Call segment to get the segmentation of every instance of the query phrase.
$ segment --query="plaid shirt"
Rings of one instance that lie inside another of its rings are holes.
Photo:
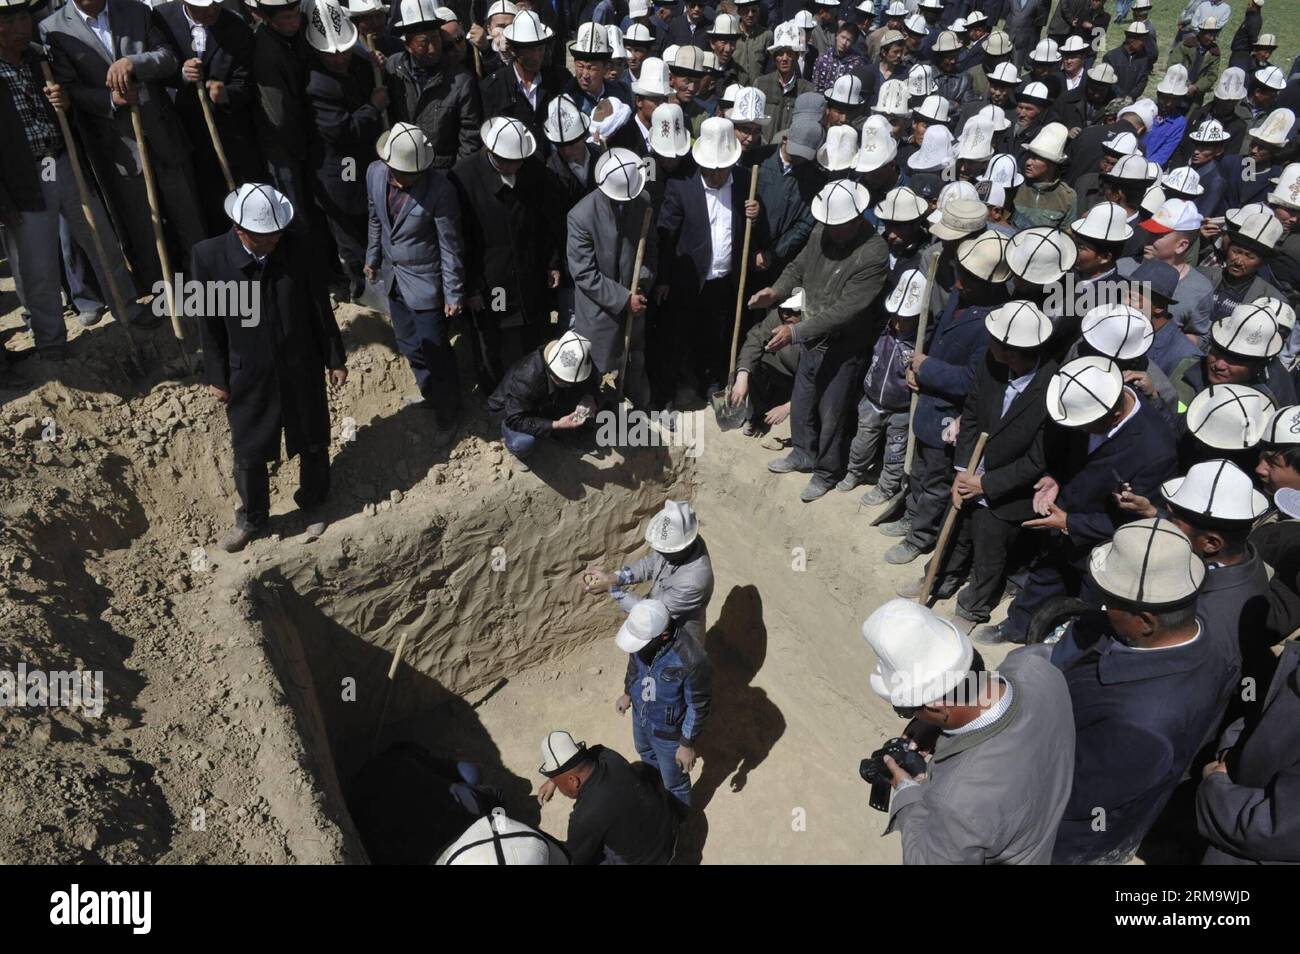
[[[63,151],[62,137],[52,114],[52,109],[33,73],[29,55],[24,54],[22,61],[18,66],[0,58],[0,79],[7,85],[21,122],[23,131],[33,155],[38,158],[56,156]]]

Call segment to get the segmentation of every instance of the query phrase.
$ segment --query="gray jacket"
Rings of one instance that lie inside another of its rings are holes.
[[[1063,675],[1039,652],[1019,650],[1010,653],[996,672],[1012,686],[1012,700],[1006,713],[992,725],[962,736],[940,736],[924,782],[898,791],[892,799],[886,832],[901,831],[904,864],[1049,864],[1057,829],[1070,794],[1074,773],[1075,729],[1069,693]]]
[[[622,591],[620,587],[648,581],[652,584],[647,597],[662,601],[673,619],[683,622],[688,630],[699,640],[703,637],[705,613],[714,588],[714,578],[707,547],[702,538],[697,538],[695,545],[696,551],[690,559],[680,564],[671,563],[659,552],[651,549],[645,557],[619,572],[620,586],[611,592],[623,610],[628,613],[642,598]]]
[[[1031,46],[1037,42],[1039,34],[1048,19],[1050,0],[1008,0],[1005,17],[1005,30],[1017,44],[1025,42],[1032,34]]]
[[[55,81],[66,87],[73,106],[74,121],[96,160],[111,161],[119,175],[134,176],[142,172],[129,106],[114,106],[105,79],[109,66],[120,57],[130,60],[141,90],[140,114],[151,157],[157,164],[178,165],[186,163],[191,148],[162,82],[176,74],[180,67],[160,21],[155,18],[150,8],[137,0],[108,0],[106,8],[112,35],[113,55],[109,54],[73,3],[68,3],[43,21],[40,27],[52,53]]]
[[[388,201],[388,166],[376,159],[368,168],[366,182],[369,204],[369,219],[366,265],[381,269],[381,285],[386,299],[395,282],[403,302],[414,311],[439,309],[445,304],[460,304],[463,293],[465,268],[459,206],[454,190],[441,172],[430,168],[411,189],[411,196],[395,222],[390,220]]]
[[[575,291],[573,329],[590,340],[593,364],[602,374],[619,368],[624,341],[627,301],[631,288],[639,238],[644,217],[651,204],[646,191],[630,202],[616,202],[596,189],[578,201],[569,213],[567,221],[566,258]],[[640,274],[639,292],[648,295],[657,270],[657,236],[652,217]]]

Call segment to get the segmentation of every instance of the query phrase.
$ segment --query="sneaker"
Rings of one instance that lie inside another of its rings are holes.
[[[884,555],[886,562],[895,565],[902,565],[915,561],[922,553],[921,549],[905,539],[892,546]]]
[[[801,501],[806,503],[811,502],[823,496],[830,491],[833,486],[830,481],[814,476],[801,492],[800,497]]]
[[[220,548],[227,553],[235,553],[241,551],[247,544],[259,531],[254,529],[235,526],[230,529],[219,541]]]
[[[882,534],[892,537],[905,537],[910,533],[912,524],[910,518],[905,516],[897,520],[880,524],[877,528]]]
[[[841,492],[851,492],[864,482],[863,476],[854,473],[850,471],[836,484],[836,489]]]
[[[981,626],[972,633],[971,637],[973,641],[982,645],[996,645],[1012,643],[1024,643],[1023,639],[1017,637],[1011,632],[1008,619],[999,623]]]
[[[771,473],[782,474],[794,472],[811,473],[812,469],[812,463],[800,450],[793,450],[785,456],[769,462],[767,468]]]
[[[876,485],[867,491],[861,498],[861,503],[866,506],[878,506],[887,502],[895,496],[896,491],[882,490],[880,486]]]
[[[102,317],[103,312],[100,310],[90,310],[78,313],[76,317],[79,324],[83,327],[91,327],[99,323]]]

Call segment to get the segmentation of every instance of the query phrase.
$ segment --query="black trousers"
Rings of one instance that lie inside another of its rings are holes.
[[[764,418],[768,411],[791,400],[794,377],[781,374],[760,361],[749,377],[750,424],[765,431],[768,427]]]
[[[1010,551],[1021,531],[1019,522],[1009,522],[997,516],[988,508],[972,502],[965,502],[956,527],[957,537],[944,564],[941,577],[968,577],[966,586],[956,599],[966,616],[980,622],[987,622],[1002,595]]]
[[[670,303],[673,315],[673,337],[678,348],[676,388],[691,387],[702,395],[712,385],[723,385],[729,367],[730,351],[736,296],[736,281],[729,275],[705,282],[697,294],[679,289],[672,295]]]
[[[240,505],[236,512],[236,524],[240,529],[255,530],[263,528],[269,519],[269,479],[267,463],[263,461],[237,461],[234,469],[235,485],[240,498]],[[329,492],[329,453],[326,445],[302,451],[299,455],[299,489],[294,495],[295,501],[302,510],[308,510],[324,501]]]
[[[856,432],[855,407],[863,369],[863,360],[858,349],[833,340],[824,349],[803,347],[791,394],[791,432],[794,446],[812,459],[814,476],[831,481],[838,480],[846,471],[848,445]]]
[[[1017,639],[1023,640],[1028,633],[1029,625],[1035,613],[1052,599],[1059,596],[1078,597],[1095,608],[1100,608],[1104,598],[1085,570],[1086,563],[1078,558],[1075,547],[1058,535],[1048,544],[1044,553],[1031,569],[1023,587],[1009,607],[1007,622],[1011,632]]]
[[[923,551],[931,549],[937,541],[941,521],[948,505],[954,475],[953,466],[953,448],[948,443],[936,448],[917,439],[909,480],[907,513],[911,520],[911,530],[906,539]]]

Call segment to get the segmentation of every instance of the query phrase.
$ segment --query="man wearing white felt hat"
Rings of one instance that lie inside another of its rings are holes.
[[[1049,859],[1074,772],[1074,724],[1063,676],[1042,655],[1028,651],[1012,653],[993,672],[974,651],[968,639],[935,613],[910,601],[894,599],[877,608],[863,623],[862,632],[877,661],[869,680],[872,691],[893,707],[899,717],[913,720],[898,741],[909,747],[923,742],[934,750],[921,775],[911,775],[893,756],[874,753],[863,769],[864,778],[889,784],[893,792],[887,807],[872,800],[873,807],[888,808],[887,830],[902,833],[903,864],[1042,864]]]
[[[651,397],[645,366],[646,310],[658,265],[658,243],[654,227],[648,228],[640,275],[634,275],[643,220],[652,204],[645,190],[648,174],[647,163],[631,151],[617,147],[607,150],[594,166],[594,190],[576,203],[567,217],[566,263],[575,285],[574,329],[591,341],[591,356],[596,371],[636,407],[648,409]],[[623,351],[630,330],[630,351],[625,357]],[[627,380],[617,380],[625,370]]]
[[[587,426],[596,405],[595,393],[599,380],[593,373],[589,341],[572,329],[518,359],[506,372],[487,402],[488,411],[499,418],[503,445],[515,458],[517,469],[525,471],[540,439],[557,436],[557,432],[576,430]]]
[[[1047,413],[1064,432],[1055,432],[1065,439],[1047,465],[1046,473],[1035,485],[1033,507],[1039,517],[1023,522],[1026,528],[1049,532],[1044,558],[1036,565],[1002,623],[981,628],[972,635],[977,643],[1023,642],[1033,614],[1052,597],[1065,595],[1090,597],[1084,574],[1089,548],[1113,535],[1117,522],[1114,495],[1125,488],[1148,497],[1174,472],[1178,461],[1173,430],[1156,409],[1140,399],[1111,359],[1087,355],[1064,364],[1048,384],[1046,395]]]
[[[1123,863],[1130,858],[1224,715],[1230,696],[1240,691],[1239,670],[1226,640],[1198,621],[1197,598],[1207,571],[1187,538],[1170,520],[1146,519],[1123,525],[1108,542],[1097,545],[1088,558],[1088,576],[1106,615],[1087,614],[1070,625],[1050,652],[1052,660],[1065,675],[1077,730],[1073,789],[1058,832],[1052,861],[1060,864]],[[1130,741],[1120,747],[1112,744],[1117,732]],[[1106,814],[1104,830],[1095,823],[1101,810]]]
[[[499,807],[472,823],[461,836],[444,850],[433,863],[437,865],[566,865],[570,863],[564,847],[545,833],[508,817],[504,808]]]
[[[406,401],[432,410],[437,430],[434,441],[445,443],[451,436],[461,409],[458,369],[451,345],[451,320],[461,312],[465,283],[464,249],[459,207],[454,190],[443,176],[431,170],[434,157],[432,145],[418,126],[399,121],[379,137],[376,148],[379,158],[367,169],[366,180],[370,211],[365,266],[367,281],[378,283],[394,327],[395,338],[414,375],[418,393]]]
[[[794,447],[789,455],[767,465],[773,473],[812,473],[799,498],[808,503],[826,494],[846,472],[845,444],[852,397],[859,384],[863,357],[872,324],[864,305],[879,296],[886,279],[888,252],[885,242],[867,223],[863,215],[871,205],[869,189],[850,180],[837,180],[826,184],[812,201],[813,216],[819,223],[806,245],[772,285],[750,297],[750,308],[766,308],[786,299],[797,286],[804,289],[804,319],[796,325],[778,325],[766,347],[770,352],[795,345],[801,348],[798,371],[792,395],[791,425]]]
[[[537,792],[538,803],[544,805],[557,791],[575,802],[569,818],[564,848],[572,865],[624,864],[629,865],[666,865],[672,862],[676,846],[679,817],[675,801],[657,782],[629,764],[617,751],[600,745],[588,746],[564,730],[553,730],[541,742],[542,764],[538,770],[546,779]]]
[[[201,283],[230,282],[253,290],[249,298],[257,305],[247,314],[205,314],[199,321],[204,360],[204,378],[215,398],[225,406],[230,426],[236,486],[240,500],[233,527],[219,542],[226,552],[236,552],[269,527],[270,494],[267,464],[279,459],[282,434],[288,457],[299,456],[299,488],[293,499],[307,513],[325,501],[329,488],[330,417],[325,377],[338,388],[347,382],[343,341],[305,244],[284,235],[296,211],[286,197],[268,185],[246,184],[228,196],[224,208],[233,226],[225,234],[197,243],[192,252],[188,278]],[[313,539],[325,531],[324,521],[311,517],[306,535]]]
[[[512,56],[512,61],[484,78],[479,84],[483,117],[503,116],[523,121],[536,137],[541,132],[549,102],[561,94],[570,77],[562,68],[546,63],[547,55],[555,42],[554,33],[534,11],[526,10],[517,14],[512,22],[502,30],[502,36]]]

